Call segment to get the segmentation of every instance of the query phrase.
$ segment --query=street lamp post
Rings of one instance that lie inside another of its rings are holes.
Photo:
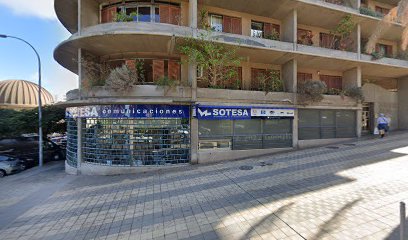
[[[38,78],[39,76],[38,83],[39,86],[38,91],[38,102],[39,106],[38,111],[38,119],[39,123],[38,124],[39,128],[38,132],[39,136],[38,142],[39,140],[39,166],[42,167],[43,165],[43,143],[42,122],[42,111],[41,90],[42,90],[41,83],[41,62],[40,57],[38,53],[34,47],[28,42],[23,39],[17,37],[1,34],[0,33],[0,38],[10,38],[19,40],[25,43],[30,46],[35,53],[37,57],[38,61]]]

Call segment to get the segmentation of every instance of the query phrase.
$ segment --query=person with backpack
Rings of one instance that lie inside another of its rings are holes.
[[[389,121],[385,116],[385,115],[381,113],[378,118],[377,121],[377,125],[381,138],[384,138],[386,132],[388,132],[389,128]]]

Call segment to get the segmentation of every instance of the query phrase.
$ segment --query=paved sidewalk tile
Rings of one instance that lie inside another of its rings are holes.
[[[35,170],[0,180],[0,219],[10,219],[9,223],[0,226],[0,239],[76,239],[127,239],[159,239],[163,240],[184,239],[286,239],[290,240],[313,239],[399,239],[399,202],[408,200],[408,133],[400,132],[383,139],[363,139],[351,144],[338,144],[336,148],[322,147],[239,161],[209,165],[184,167],[178,170],[162,171],[135,175],[113,176],[67,176],[63,170],[63,164],[55,164],[43,170]],[[252,170],[239,170],[244,165],[254,166]],[[22,212],[11,212],[22,204]],[[32,201],[33,196],[42,196]]]

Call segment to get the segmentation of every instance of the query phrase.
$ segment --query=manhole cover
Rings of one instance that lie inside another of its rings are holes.
[[[343,144],[346,146],[356,146],[356,144]]]
[[[253,168],[253,166],[242,166],[238,168],[241,170],[252,170]]]
[[[337,146],[329,146],[325,148],[332,149],[339,149],[339,147]]]

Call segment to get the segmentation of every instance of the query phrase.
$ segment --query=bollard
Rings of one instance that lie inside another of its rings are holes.
[[[400,240],[405,240],[406,238],[405,234],[406,234],[405,222],[406,214],[406,207],[404,202],[400,202]]]

